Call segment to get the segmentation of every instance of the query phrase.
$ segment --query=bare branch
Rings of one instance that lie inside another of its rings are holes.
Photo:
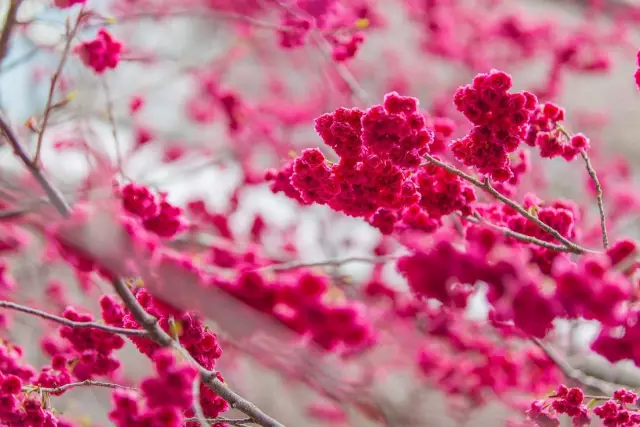
[[[39,317],[43,319],[50,320],[72,328],[81,329],[96,329],[115,334],[130,336],[145,337],[149,336],[148,332],[142,329],[133,329],[114,327],[94,322],[79,322],[70,320],[63,317],[54,315],[34,308],[24,306],[8,301],[0,301],[0,308],[4,308],[29,314]]]
[[[259,268],[258,270],[266,270],[278,272],[302,268],[321,267],[325,266],[328,267],[337,267],[351,263],[365,263],[376,264],[385,263],[397,259],[397,256],[381,256],[377,257],[356,257],[338,258],[312,262],[308,262],[296,261],[273,264]]]
[[[72,28],[67,28],[66,38],[67,38],[62,55],[57,68],[51,79],[49,90],[42,123],[40,125],[37,138],[36,151],[34,156],[33,165],[38,168],[43,138],[49,119],[51,112],[54,108],[53,99],[57,83],[62,73],[62,71],[69,55],[72,43],[79,28],[81,22],[85,15],[84,12],[84,3],[81,9]]]
[[[22,0],[10,0],[10,4],[7,13],[2,29],[2,33],[0,35],[0,66],[2,62],[6,57],[8,53],[9,46],[13,31],[17,23],[17,13]]]
[[[90,386],[106,388],[117,389],[125,389],[137,391],[138,389],[134,387],[127,386],[116,384],[98,381],[90,380],[84,380],[84,381],[66,384],[58,387],[52,388],[37,387],[36,389],[41,392],[53,394],[57,394],[73,388]],[[28,390],[28,388],[36,386],[27,386],[24,388]]]
[[[498,230],[507,236],[523,242],[536,245],[541,247],[559,252],[572,252],[571,249],[563,245],[555,244],[530,236],[516,232],[508,228],[491,223],[482,217],[476,212],[475,217],[464,217],[465,220],[472,222],[484,224],[491,228]]]

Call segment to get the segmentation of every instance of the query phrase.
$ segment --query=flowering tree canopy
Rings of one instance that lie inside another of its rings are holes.
[[[608,148],[598,116],[563,106],[566,78],[610,79],[618,52],[638,69],[624,71],[624,87],[635,96],[640,84],[640,54],[633,41],[640,8],[613,0],[595,0],[549,6],[574,8],[571,20],[548,19],[520,3],[497,0],[110,0],[6,0],[0,30],[0,226],[0,425],[11,427],[114,425],[118,427],[436,425],[433,414],[425,413],[426,391],[437,391],[446,397],[446,412],[461,425],[484,425],[475,412],[499,401],[505,410],[500,422],[511,426],[559,426],[566,417],[575,425],[640,426],[640,404],[631,375],[612,380],[577,362],[595,354],[611,368],[623,360],[640,367],[639,238],[625,225],[640,213],[640,193],[634,183],[633,162]],[[101,411],[84,412],[68,402],[82,398],[81,390],[102,391]],[[33,107],[17,89],[21,78],[36,97]],[[594,333],[575,349],[575,338],[587,325]],[[545,69],[536,79],[526,72],[536,65]],[[26,318],[35,328],[25,333]]]

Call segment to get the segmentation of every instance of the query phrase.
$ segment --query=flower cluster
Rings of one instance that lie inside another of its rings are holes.
[[[182,231],[186,228],[186,224],[182,216],[182,210],[178,207],[171,204],[166,200],[166,195],[163,193],[159,199],[146,187],[131,183],[124,186],[120,192],[123,207],[127,212],[140,219],[145,229],[164,238],[170,238]]]
[[[360,46],[365,41],[364,34],[357,32],[344,39],[333,36],[328,38],[329,42],[333,45],[332,54],[333,59],[338,62],[342,62],[354,57]]]
[[[611,261],[607,256],[590,255],[582,257],[576,264],[564,260],[555,264],[552,274],[556,284],[556,297],[562,304],[569,317],[574,318],[580,317],[601,322],[605,326],[618,326],[626,317],[626,307],[625,303],[631,295],[632,291],[630,282],[624,277],[613,270]]]
[[[93,68],[96,73],[100,74],[109,68],[115,69],[121,58],[121,53],[123,49],[122,43],[114,39],[110,33],[105,29],[100,29],[95,39],[91,41],[82,43],[75,48],[75,52],[78,54],[80,58],[88,67]]]
[[[542,337],[552,328],[552,322],[558,313],[559,307],[556,301],[540,289],[534,277],[529,277],[526,270],[515,255],[509,259],[498,259],[493,263],[487,262],[487,258],[498,245],[498,240],[491,230],[483,229],[470,236],[473,243],[467,251],[462,251],[444,236],[440,236],[428,250],[418,250],[409,255],[401,257],[397,263],[397,269],[407,280],[409,287],[418,296],[437,300],[448,306],[460,308],[466,307],[468,298],[474,291],[473,286],[480,281],[489,285],[488,300],[493,306],[492,316],[498,321],[513,321],[516,327],[533,336]]]
[[[59,334],[69,345],[55,348],[49,345],[50,355],[55,357],[52,366],[52,370],[66,374],[64,366],[66,361],[72,368],[71,373],[79,380],[91,379],[96,376],[109,376],[120,367],[120,363],[113,353],[124,346],[124,341],[120,336],[96,329],[81,329],[63,325],[59,329]],[[73,307],[67,307],[62,314],[63,317],[76,322],[91,322],[94,318],[89,314],[78,313]],[[41,375],[41,384],[50,387],[55,386],[52,384],[62,385],[59,378],[51,379],[52,372],[47,372],[46,376]]]
[[[135,288],[135,294],[137,300],[146,311],[158,319],[160,326],[169,333],[177,337],[180,343],[198,363],[207,369],[211,370],[215,368],[216,361],[222,354],[216,335],[205,326],[200,319],[190,313],[181,311],[155,298],[145,288]],[[100,301],[104,321],[108,324],[115,326],[133,329],[139,329],[140,325],[136,322],[131,313],[114,298],[109,296],[103,296]],[[205,386],[201,386],[200,392],[202,409],[208,417],[215,417],[229,408],[227,402],[218,396]],[[131,337],[132,341],[140,352],[153,359],[160,349],[158,344],[146,338]]]
[[[82,4],[86,3],[86,0],[54,0],[54,5],[59,8],[63,9],[64,8],[69,8],[77,4]]]
[[[141,384],[141,393],[145,400],[145,406],[141,407],[137,393],[119,390],[113,393],[114,408],[109,414],[109,419],[118,427],[156,426],[179,427],[184,425],[184,412],[190,409],[193,403],[193,383],[198,373],[194,367],[183,363],[178,363],[172,353],[168,350],[162,350],[154,353],[153,359],[157,376],[144,379]]]
[[[557,200],[547,203],[542,201],[532,194],[526,194],[524,198],[524,207],[535,214],[540,221],[553,228],[562,236],[573,240],[576,236],[576,225],[580,220],[580,214],[576,205],[570,201],[562,200]],[[476,206],[476,210],[486,219],[497,225],[502,226],[519,233],[536,238],[540,240],[553,243],[555,239],[537,225],[525,218],[508,206],[495,204]],[[529,248],[532,263],[536,264],[543,273],[550,274],[554,261],[563,255],[559,252],[533,244]],[[511,243],[520,245],[520,243],[511,239]]]
[[[593,413],[601,419],[605,427],[630,427],[640,425],[640,413],[636,410],[630,410],[627,405],[635,405],[639,397],[636,393],[623,389],[618,389],[613,394],[613,399],[610,399],[601,405],[594,408]]]
[[[413,98],[399,96],[396,92],[385,95],[384,105],[376,105],[363,112],[357,109],[340,109],[316,119],[316,130],[326,144],[332,148],[340,158],[339,163],[331,164],[319,149],[308,149],[278,173],[269,172],[266,177],[273,182],[271,187],[274,192],[280,191],[304,203],[321,203],[352,216],[363,217],[386,235],[400,227],[405,227],[432,231],[440,225],[440,218],[458,210],[466,215],[471,212],[469,204],[475,201],[475,192],[456,175],[432,165],[419,171],[422,157],[427,153],[434,138],[432,130],[427,128],[424,116],[418,110],[418,101]]]
[[[417,363],[422,374],[431,382],[435,381],[448,395],[466,398],[473,406],[478,406],[494,396],[507,396],[515,390],[519,390],[540,393],[557,384],[562,374],[552,361],[547,358],[539,348],[532,346],[515,349],[511,348],[509,342],[520,342],[520,336],[500,333],[496,337],[495,330],[487,333],[485,322],[465,320],[463,312],[456,312],[444,307],[425,309],[422,314],[427,316],[423,332],[429,335],[429,344],[419,349]],[[506,347],[496,346],[498,340]]]
[[[487,74],[480,74],[474,78],[473,83],[458,89],[454,97],[455,106],[474,126],[468,135],[453,142],[451,148],[455,156],[467,166],[476,168],[480,172],[499,182],[506,181],[513,176],[510,166],[509,154],[517,149],[528,133],[530,118],[537,105],[537,98],[529,92],[507,93],[512,85],[511,77],[505,73],[494,70]]]
[[[563,109],[552,103],[538,105],[530,121],[530,127],[525,140],[528,145],[539,148],[541,157],[546,158],[552,158],[561,156],[568,161],[575,159],[577,155],[588,150],[589,146],[589,140],[582,134],[577,134],[569,138],[565,132],[559,127],[559,122],[564,121],[565,113]]]
[[[58,418],[50,411],[42,407],[41,399],[28,396],[24,388],[34,377],[36,371],[21,360],[22,351],[20,347],[4,342],[0,347],[0,424],[10,427],[26,426],[59,427],[71,427],[69,423]]]
[[[280,46],[288,49],[305,45],[307,35],[311,28],[312,24],[310,20],[304,18],[300,18],[290,13],[285,13],[282,18],[281,27],[279,31],[280,39]]]
[[[572,425],[576,427],[585,427],[591,424],[591,412],[602,420],[602,424],[606,427],[631,427],[640,425],[640,412],[628,407],[636,404],[638,397],[637,393],[624,389],[619,389],[614,392],[612,398],[595,407],[591,404],[588,406],[583,403],[586,397],[580,388],[568,388],[561,384],[555,393],[547,399],[533,402],[527,414],[537,427],[555,427],[561,424],[557,415],[564,414],[572,418]],[[601,401],[603,397],[594,397],[591,402]]]
[[[332,303],[327,301],[329,286],[326,278],[309,273],[294,276],[292,281],[283,279],[277,282],[269,282],[260,274],[254,270],[241,273],[236,282],[216,280],[217,284],[232,295],[260,311],[274,315],[279,320],[296,332],[308,336],[317,344],[329,351],[342,351],[360,348],[373,342],[373,330],[354,304],[347,303]]]
[[[527,413],[528,417],[537,425],[543,427],[559,426],[560,422],[557,415],[564,414],[572,418],[572,425],[576,427],[587,427],[590,423],[590,417],[588,408],[583,404],[584,398],[584,394],[581,389],[575,388],[569,389],[562,384],[548,402],[544,401],[534,401]]]

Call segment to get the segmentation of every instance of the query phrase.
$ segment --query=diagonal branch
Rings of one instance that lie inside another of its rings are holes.
[[[583,372],[575,368],[559,353],[552,347],[548,345],[541,340],[532,336],[531,341],[543,351],[549,359],[551,359],[567,378],[571,379],[576,382],[595,390],[602,394],[608,395],[612,395],[615,390],[622,387],[594,377],[592,377],[587,375]]]
[[[516,211],[531,222],[561,243],[569,250],[566,251],[577,254],[597,252],[583,247],[562,236],[558,231],[551,227],[529,212],[525,208],[514,201],[503,195],[493,187],[488,179],[481,181],[466,173],[454,167],[435,158],[428,154],[425,154],[425,158],[431,163],[444,169],[456,175],[469,182],[491,195],[495,198]]]
[[[267,427],[285,427],[281,423],[261,411],[258,407],[235,392],[218,379],[215,373],[208,370],[194,360],[186,350],[171,338],[172,337],[159,326],[158,319],[146,312],[124,281],[117,278],[113,282],[114,289],[140,326],[149,333],[149,337],[162,346],[175,348],[186,356],[198,369],[202,382],[213,391],[228,402],[232,408],[239,410],[251,418],[252,422]],[[4,120],[0,116],[0,128],[8,139],[18,156],[32,174],[42,186],[52,203],[63,217],[68,218],[71,211],[60,192],[56,190],[37,167],[31,163],[22,146]]]

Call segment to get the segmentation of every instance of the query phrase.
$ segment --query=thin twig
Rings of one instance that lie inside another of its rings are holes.
[[[84,380],[84,381],[66,384],[58,387],[52,388],[37,387],[38,391],[46,393],[55,394],[61,393],[69,389],[79,387],[92,386],[105,388],[118,389],[125,389],[129,390],[138,391],[138,389],[134,387],[121,385],[117,384],[91,380]],[[34,386],[26,386],[27,389]]]
[[[94,322],[82,322],[74,321],[36,309],[7,301],[0,301],[0,308],[3,308],[30,314],[44,319],[53,321],[72,328],[81,329],[96,329],[115,334],[140,337],[147,337],[149,336],[148,332],[142,329],[133,329],[114,327]]]
[[[210,424],[222,423],[234,426],[238,426],[242,427],[249,423],[253,423],[251,418],[231,419],[223,417],[218,417],[216,418],[207,418],[206,421]],[[196,417],[185,418],[184,422],[190,422],[197,421]]]
[[[583,372],[573,367],[570,363],[566,361],[562,355],[557,352],[554,348],[546,344],[541,340],[537,338],[531,337],[531,341],[539,347],[554,363],[563,373],[567,377],[583,385],[593,389],[604,395],[612,395],[614,391],[622,387],[594,377],[592,377],[587,375]]]
[[[584,161],[587,172],[595,186],[596,192],[597,204],[599,212],[602,240],[604,249],[607,249],[609,245],[606,223],[606,218],[603,199],[603,193],[601,185],[596,172],[591,163],[589,156],[585,151],[580,151],[581,156]],[[571,133],[563,126],[557,123],[556,124],[557,130],[564,135],[568,142],[572,137]]]
[[[52,204],[59,213],[66,215],[71,209],[60,192],[49,182],[40,169],[33,163],[31,161],[28,155],[17,139],[7,122],[0,116],[0,131],[7,139],[16,154],[27,168],[31,174],[41,187]]]
[[[107,114],[108,119],[111,127],[112,135],[115,144],[116,158],[117,166],[121,176],[125,177],[123,166],[121,148],[114,116],[113,112],[114,106],[109,86],[105,76],[101,79],[105,95],[106,100]]]
[[[586,169],[594,184],[596,191],[596,195],[598,208],[599,212],[601,229],[603,246],[606,250],[609,246],[609,242],[606,224],[606,217],[605,213],[602,188],[596,172],[592,165],[589,157],[586,152],[581,152],[581,155],[585,163]]]
[[[201,405],[200,402],[200,386],[201,382],[199,377],[196,377],[193,382],[192,390],[193,400],[193,404],[192,404],[195,416],[195,420],[200,424],[200,427],[208,427],[209,425]]]
[[[492,186],[487,178],[483,182],[448,164],[440,161],[428,154],[425,154],[425,158],[431,163],[444,169],[462,178],[488,193],[501,202],[510,207],[560,242],[568,249],[567,252],[579,254],[597,252],[592,250],[582,247],[561,235],[558,231],[551,227],[529,212],[525,208],[514,201],[503,195]]]
[[[320,51],[325,58],[333,67],[339,77],[348,88],[352,96],[359,100],[365,106],[371,103],[368,93],[361,87],[357,80],[348,68],[342,63],[338,63],[332,58],[329,44],[323,36],[320,35],[321,39],[315,41]]]
[[[79,12],[74,25],[71,29],[67,28],[66,38],[67,38],[60,61],[56,70],[51,79],[48,95],[42,122],[38,131],[36,148],[33,163],[38,168],[43,138],[49,119],[51,112],[54,108],[53,101],[56,86],[68,57],[71,49],[71,45],[77,33],[81,22],[84,17],[84,4]]]
[[[301,268],[324,267],[338,267],[350,263],[363,263],[378,264],[383,263],[397,259],[397,256],[381,256],[377,257],[359,257],[337,258],[313,262],[296,261],[272,264],[257,269],[260,270],[268,270],[277,272],[297,269]]]
[[[2,31],[0,35],[0,66],[6,57],[8,53],[10,41],[15,27],[17,23],[17,16],[18,10],[22,0],[10,0],[10,3],[4,23]]]
[[[507,236],[526,243],[534,244],[541,247],[559,252],[572,252],[571,249],[563,245],[555,244],[539,239],[535,237],[516,232],[508,228],[491,223],[482,217],[476,212],[475,217],[462,217],[467,221],[484,224],[491,228],[498,230]]]

